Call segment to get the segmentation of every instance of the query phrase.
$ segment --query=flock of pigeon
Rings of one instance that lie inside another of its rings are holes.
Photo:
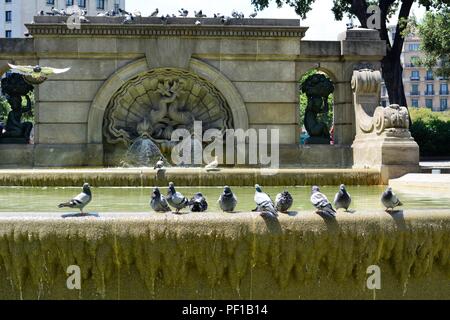
[[[206,199],[201,192],[197,192],[190,200],[181,193],[176,191],[174,183],[170,182],[168,188],[168,192],[166,196],[162,195],[158,187],[154,186],[149,205],[156,212],[171,212],[171,208],[176,209],[174,213],[179,214],[182,209],[189,208],[191,212],[205,212],[208,208],[208,204]],[[293,204],[293,198],[288,191],[284,191],[276,196],[273,202],[269,195],[263,192],[261,186],[256,183],[254,199],[256,207],[253,211],[260,212],[263,217],[277,219],[278,212],[287,213]],[[312,205],[317,209],[316,213],[327,219],[335,219],[337,209],[345,209],[347,212],[351,202],[351,195],[346,191],[345,185],[341,184],[338,191],[335,196],[334,201],[335,210],[324,194],[320,192],[320,189],[317,185],[312,187],[310,200]],[[61,208],[66,207],[79,209],[82,216],[86,215],[82,210],[92,201],[92,194],[89,184],[85,183],[81,193],[66,203],[62,203],[57,207]],[[229,186],[225,186],[222,193],[217,201],[222,211],[227,212],[234,212],[238,202],[237,198],[234,194]],[[389,186],[381,196],[381,201],[387,210],[403,205]]]
[[[121,24],[125,24],[132,23],[138,17],[143,17],[140,11],[136,10],[133,12],[128,12],[125,10],[119,8],[117,11],[113,10],[105,12],[98,13],[97,16],[102,17],[125,17]],[[220,20],[222,24],[229,24],[232,19],[244,19],[245,15],[241,12],[233,10],[231,16],[227,16],[220,13],[214,13],[211,18],[221,19]],[[38,14],[40,16],[48,15],[53,16],[69,16],[73,14],[71,12],[63,9],[59,9],[52,7],[50,11],[46,12],[43,10],[39,11]],[[85,10],[80,10],[79,14],[80,22],[90,22],[86,17],[88,12]],[[159,17],[165,24],[169,18],[175,18],[178,16],[174,14],[160,15]],[[208,16],[201,10],[197,11],[194,11],[194,18],[207,18]],[[190,15],[188,9],[180,8],[178,17],[187,17]],[[159,9],[157,8],[147,17],[158,17],[159,13]],[[249,18],[254,18],[258,15],[256,11],[249,15]],[[194,23],[197,25],[201,25],[201,21],[198,20]]]

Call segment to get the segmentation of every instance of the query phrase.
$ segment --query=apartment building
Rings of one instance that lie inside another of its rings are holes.
[[[59,9],[65,9],[76,4],[81,8],[87,10],[89,16],[96,16],[98,13],[125,7],[125,0],[0,0],[0,38],[22,38],[27,31],[25,24],[30,23],[35,15],[37,15],[39,11],[50,12],[52,7]]]
[[[409,107],[427,107],[434,111],[444,111],[449,109],[449,102],[450,98],[449,89],[449,79],[436,76],[435,71],[439,65],[432,69],[428,69],[417,64],[417,59],[424,56],[424,52],[420,52],[420,38],[416,35],[412,34],[405,39],[401,58],[403,67],[403,82],[407,103]],[[385,106],[389,104],[388,95],[384,85],[382,86],[381,97],[382,105]]]

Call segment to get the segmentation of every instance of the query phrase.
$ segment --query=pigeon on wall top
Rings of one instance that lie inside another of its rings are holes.
[[[234,211],[237,204],[237,199],[236,197],[231,190],[232,189],[228,186],[224,186],[224,188],[223,192],[219,198],[218,201],[220,207],[223,211],[228,212],[232,212]]]

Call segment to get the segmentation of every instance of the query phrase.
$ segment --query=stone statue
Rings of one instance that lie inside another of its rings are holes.
[[[301,91],[306,94],[308,101],[305,113],[305,117],[304,121],[305,127],[310,137],[306,140],[305,144],[330,144],[330,134],[328,126],[325,122],[319,120],[317,115],[329,113],[328,97],[334,90],[334,86],[331,80],[322,74],[313,74],[304,81],[302,85]]]
[[[127,148],[136,142],[145,130],[145,138],[151,139],[158,147],[164,155],[169,156],[172,149],[179,142],[171,141],[172,133],[178,129],[185,129],[193,134],[194,128],[194,121],[201,121],[203,132],[209,129],[216,129],[223,131],[233,127],[233,120],[231,110],[222,94],[210,83],[197,75],[184,70],[169,68],[160,68],[144,73],[127,82],[112,98],[106,110],[103,128],[104,135],[108,144],[123,144]]]
[[[2,79],[2,92],[7,96],[7,100],[11,107],[11,111],[9,112],[3,134],[0,135],[0,143],[13,143],[24,144],[29,143],[31,131],[33,126],[31,122],[22,122],[23,115],[32,111],[32,104],[28,94],[33,90],[33,86],[25,82],[25,81],[21,75],[14,73]],[[22,107],[22,96],[26,96],[27,104],[25,108]]]

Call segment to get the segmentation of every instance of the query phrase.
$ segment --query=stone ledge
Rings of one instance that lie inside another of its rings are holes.
[[[299,212],[293,217],[282,214],[278,221],[265,221],[256,213],[242,213],[236,214],[214,213],[181,215],[140,213],[100,213],[100,218],[84,218],[62,219],[59,213],[0,213],[0,269],[3,275],[0,279],[0,299],[250,299],[375,299],[447,299],[450,255],[450,210],[408,210],[394,215],[376,211],[354,214],[339,212],[336,222],[326,222],[312,212]],[[82,275],[82,291],[66,289],[67,267],[73,264],[79,265]],[[366,288],[367,268],[375,264],[381,268],[381,290],[373,291]]]
[[[229,25],[225,25],[221,24],[220,19],[208,18],[169,18],[167,24],[163,23],[160,18],[138,18],[134,24],[121,24],[124,18],[118,17],[107,18],[103,17],[89,17],[90,23],[84,23],[80,29],[69,29],[65,24],[67,17],[35,16],[33,24],[25,24],[29,31],[34,36],[64,35],[89,36],[173,36],[177,37],[181,36],[190,37],[214,37],[279,38],[290,37],[303,38],[308,27],[300,27],[300,21],[296,19],[232,19]],[[194,24],[198,19],[203,23],[199,26]]]
[[[224,168],[216,172],[207,172],[202,168],[167,168],[165,173],[158,176],[155,170],[147,168],[89,168],[83,169],[18,169],[12,170],[8,169],[0,170],[0,186],[81,186],[86,180],[95,187],[106,186],[143,186],[166,185],[172,180],[179,186],[201,185],[206,186],[228,185],[245,186],[252,186],[256,183],[269,186],[308,185],[338,185],[342,183],[349,185],[382,185],[380,170],[366,169],[298,169],[282,168],[274,171],[254,168]]]

